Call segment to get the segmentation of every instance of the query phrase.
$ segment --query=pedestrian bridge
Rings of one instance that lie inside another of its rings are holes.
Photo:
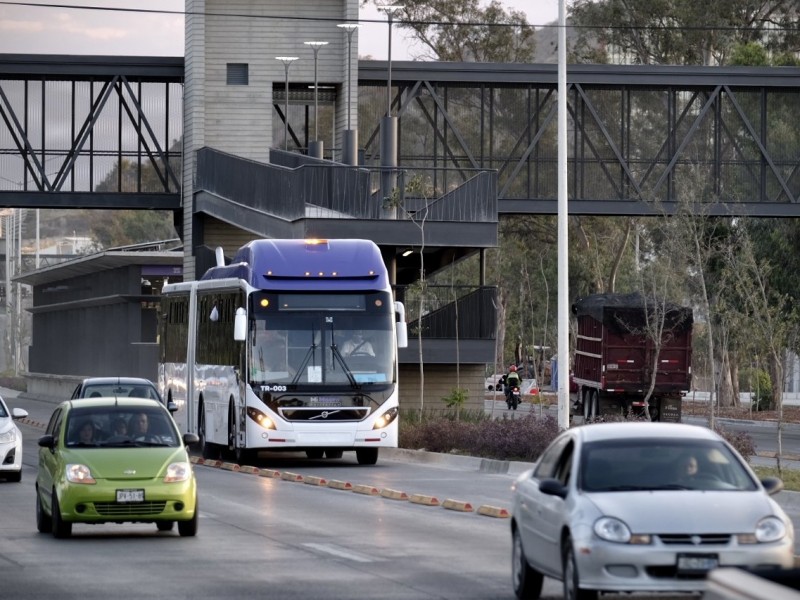
[[[778,68],[572,65],[568,66],[568,137],[570,214],[642,215],[673,211],[682,200],[700,201],[709,214],[744,214],[785,217],[800,217],[800,132],[800,68]],[[0,55],[0,207],[68,208],[81,207],[180,210],[183,58]],[[421,178],[437,191],[455,188],[478,170],[496,171],[498,214],[555,214],[557,210],[557,65],[414,62],[392,62],[391,100],[400,123],[399,166],[407,178]],[[388,68],[386,61],[359,61],[359,133],[364,167],[379,166],[378,122],[385,111]],[[308,115],[286,124],[292,141],[301,153],[308,145]],[[305,83],[295,82],[289,92],[293,102],[312,102]],[[283,82],[274,82],[274,118],[283,119]],[[340,156],[339,149],[326,142],[330,159]]]

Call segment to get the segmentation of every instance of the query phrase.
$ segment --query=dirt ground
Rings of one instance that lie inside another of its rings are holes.
[[[739,407],[718,407],[715,412],[715,417],[757,421],[778,421],[779,416],[777,410],[769,411],[753,411],[747,406]],[[689,416],[707,417],[709,409],[707,403],[703,402],[694,402],[685,400],[682,404],[682,414]],[[800,424],[800,406],[784,406],[783,411],[783,423],[796,423]],[[543,398],[553,404],[557,404],[556,394],[544,393]],[[538,401],[534,399],[534,404]]]
[[[719,407],[715,412],[715,416],[725,418],[762,421],[778,421],[779,417],[778,411],[753,411],[748,407]],[[693,416],[708,416],[709,412],[708,403],[684,401],[682,405],[682,414]],[[800,406],[784,406],[783,411],[783,423],[800,423]]]

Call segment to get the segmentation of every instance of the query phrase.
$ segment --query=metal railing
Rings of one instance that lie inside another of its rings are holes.
[[[405,305],[410,336],[416,336],[421,328],[422,338],[451,339],[496,339],[496,304],[497,288],[493,286],[467,286],[427,285],[423,288],[418,285],[396,287],[397,298],[402,300]],[[421,319],[418,317],[421,295],[423,295],[423,308],[424,314]]]
[[[196,188],[227,199],[233,199],[246,206],[289,220],[304,218],[351,219],[379,219],[386,218],[465,222],[497,222],[497,178],[495,172],[480,169],[400,168],[391,170],[396,177],[396,187],[387,195],[381,190],[381,180],[387,169],[378,167],[366,168],[349,166],[275,149],[271,149],[270,164],[248,160],[209,148],[198,150]]]

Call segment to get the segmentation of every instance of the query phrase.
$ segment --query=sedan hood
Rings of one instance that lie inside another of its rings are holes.
[[[585,494],[603,515],[616,517],[627,523],[632,533],[751,533],[760,519],[777,513],[771,500],[763,491],[744,492],[718,491],[653,491],[655,492],[591,493]]]
[[[64,463],[80,463],[89,467],[95,479],[133,480],[154,478],[164,474],[167,466],[174,462],[189,462],[185,448],[84,448],[71,450],[64,453]]]

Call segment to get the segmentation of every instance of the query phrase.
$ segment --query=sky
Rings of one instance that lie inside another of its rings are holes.
[[[183,56],[184,50],[184,19],[182,15],[150,14],[69,8],[64,6],[86,6],[110,8],[133,8],[180,12],[184,10],[184,0],[27,0],[26,4],[35,4],[44,6],[21,6],[0,3],[0,53],[47,54]],[[359,56],[369,56],[377,60],[386,60],[388,51],[388,27],[385,14],[372,7],[362,9],[358,18],[376,22],[363,22],[358,34]],[[538,25],[552,22],[558,19],[558,0],[500,0],[506,8],[524,11],[530,24]],[[420,55],[421,48],[415,48],[398,29],[393,28],[392,60],[412,60]],[[61,7],[47,7],[54,3]]]

